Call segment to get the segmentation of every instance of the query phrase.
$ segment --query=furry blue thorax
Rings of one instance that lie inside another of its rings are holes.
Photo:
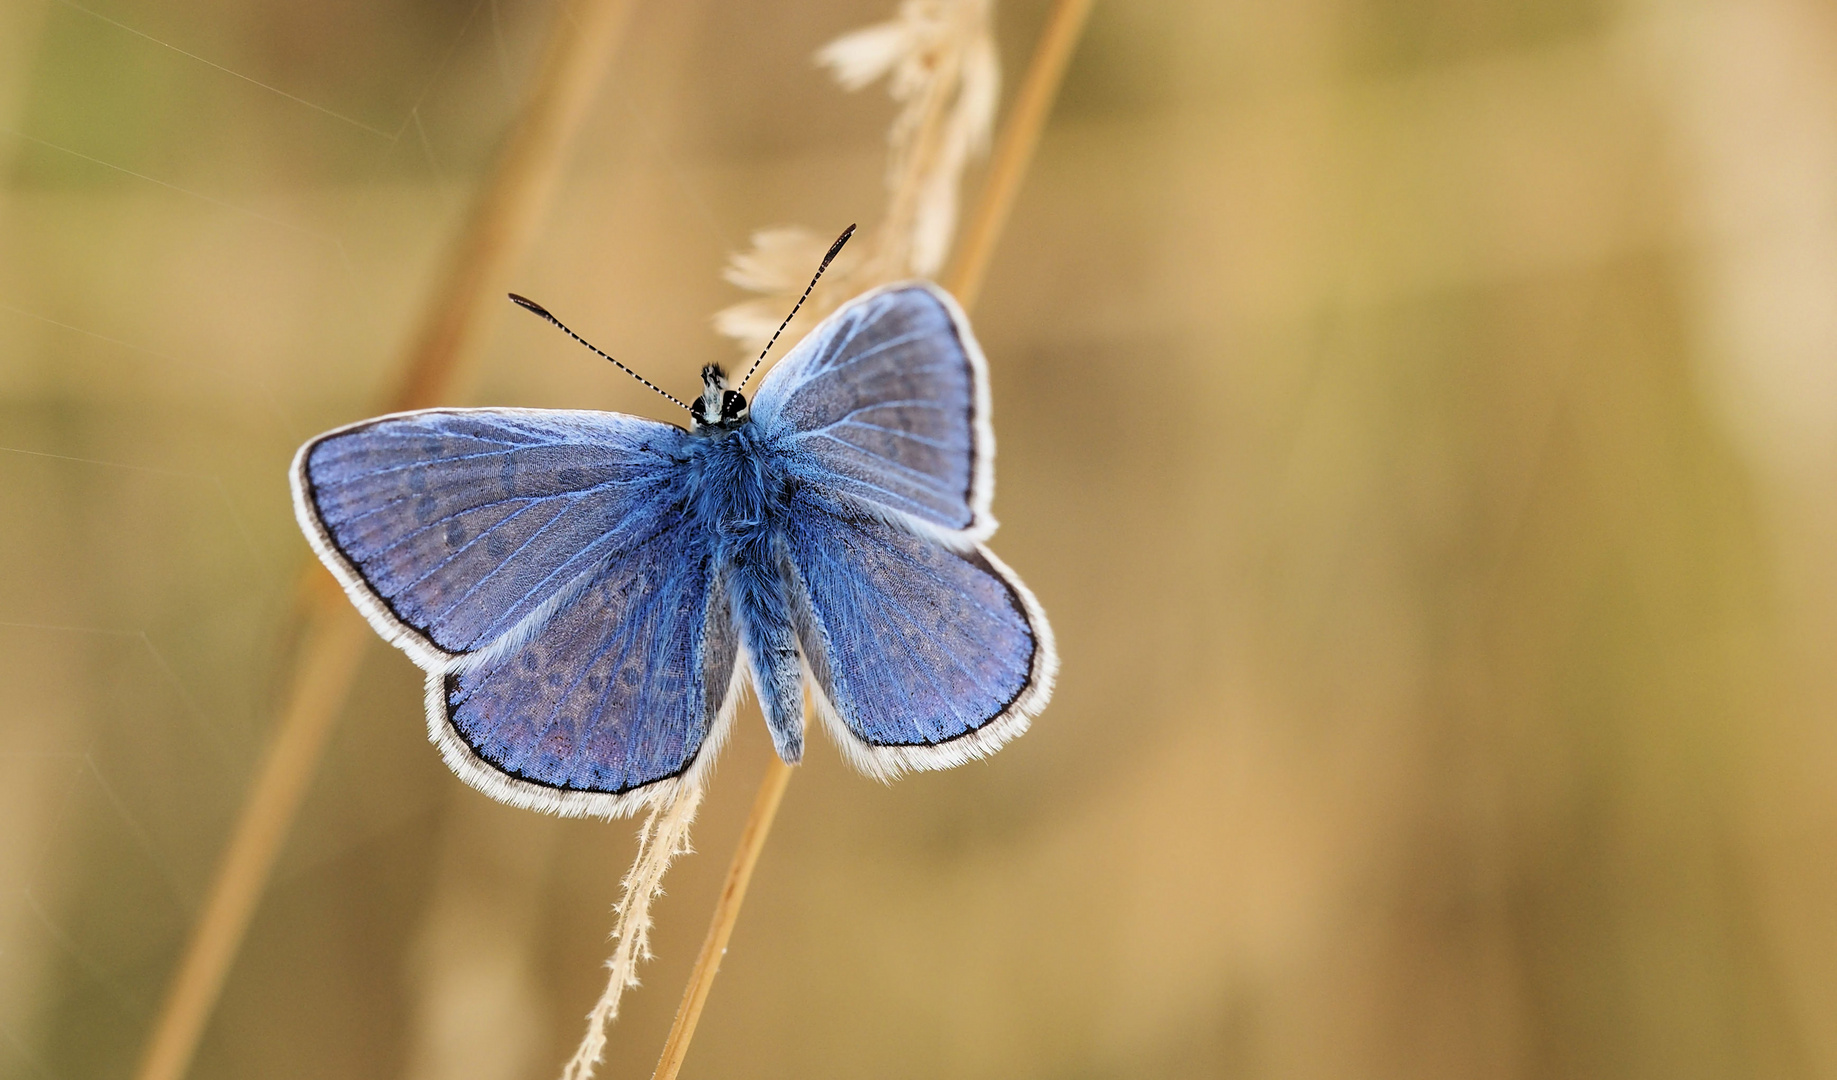
[[[771,523],[785,512],[791,484],[783,446],[767,446],[757,426],[748,420],[732,428],[701,427],[689,433],[677,452],[683,469],[684,512],[724,539],[749,537],[771,528]]]

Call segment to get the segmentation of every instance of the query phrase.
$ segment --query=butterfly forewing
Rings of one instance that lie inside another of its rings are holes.
[[[663,466],[688,434],[669,425],[611,413],[484,409],[423,411],[369,421],[326,434],[303,447],[293,470],[297,509],[310,539],[378,627],[425,664],[483,648],[537,613],[575,580],[660,527],[667,509],[669,472]]]
[[[994,530],[988,509],[992,485],[992,437],[989,430],[986,374],[981,355],[955,303],[933,286],[915,283],[882,290],[851,302],[815,330],[766,376],[753,405],[754,422],[781,439],[800,482],[883,514],[901,515],[928,530],[982,539]]]

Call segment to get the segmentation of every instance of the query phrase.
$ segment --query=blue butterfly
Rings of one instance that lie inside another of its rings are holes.
[[[835,311],[768,373],[751,404],[716,365],[706,368],[689,429],[612,412],[435,408],[370,419],[320,435],[300,448],[290,472],[297,517],[314,549],[375,628],[425,670],[429,736],[464,781],[507,803],[568,815],[621,816],[646,804],[658,786],[707,770],[726,736],[745,682],[752,683],[778,754],[793,765],[803,756],[803,688],[849,761],[876,777],[951,766],[991,753],[1021,732],[1049,699],[1057,663],[1051,630],[1032,592],[981,543],[992,534],[993,443],[986,362],[960,307],[938,287],[917,281],[873,290]]]

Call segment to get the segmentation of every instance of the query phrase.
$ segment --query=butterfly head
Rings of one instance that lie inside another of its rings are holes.
[[[729,429],[737,427],[746,422],[749,415],[748,401],[743,394],[730,388],[724,371],[719,365],[709,364],[702,369],[704,390],[691,407],[691,415],[696,429],[710,428]]]

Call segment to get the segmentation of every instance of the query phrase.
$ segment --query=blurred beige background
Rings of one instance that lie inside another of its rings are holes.
[[[1065,665],[1058,697],[1028,736],[987,762],[886,787],[853,775],[820,739],[792,785],[684,1077],[1124,1078],[1837,1077],[1837,10],[1812,0],[1105,0],[1099,3],[976,314],[995,377],[1001,553],[1054,615]],[[291,590],[308,552],[292,522],[283,470],[303,438],[372,411],[538,54],[552,0],[0,1],[0,1076],[126,1078],[272,724],[289,654]],[[632,825],[559,821],[497,806],[451,778],[423,737],[417,672],[375,645],[192,1075],[506,1080],[555,1074],[597,992]],[[739,296],[717,272],[753,228],[790,221],[826,232],[878,215],[886,97],[841,94],[809,60],[823,42],[891,13],[892,0],[648,1],[638,11],[518,288],[676,392],[730,350],[708,319]],[[613,1033],[605,1077],[648,1076],[769,745],[757,721],[742,724],[658,914],[657,957]],[[531,319],[503,313],[460,400],[666,414],[648,393]],[[1044,16],[1044,0],[1009,0],[999,10],[1010,87]]]

